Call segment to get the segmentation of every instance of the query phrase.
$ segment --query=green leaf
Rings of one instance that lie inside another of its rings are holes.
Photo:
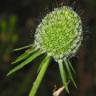
[[[35,81],[31,90],[29,94],[29,96],[36,96],[36,93],[40,85],[46,71],[48,67],[50,59],[50,57],[46,56],[42,62],[41,64],[43,64],[43,65]]]
[[[31,47],[33,47],[33,44],[29,44],[29,45],[18,48],[17,48],[12,51],[18,51]]]
[[[72,81],[75,87],[77,87],[72,75],[69,65],[67,61],[67,59],[64,59],[65,64],[70,78]]]
[[[57,62],[59,63],[59,68],[62,81],[67,92],[69,93],[68,84],[66,73],[65,69],[63,65],[63,62],[61,61]]]
[[[33,54],[31,55],[33,56],[31,56],[27,59],[18,65],[10,71],[9,72],[7,75],[8,76],[17,71],[24,67],[24,66],[28,64],[37,57],[41,55],[42,53],[43,55],[43,53],[39,51]]]
[[[17,63],[25,59],[32,53],[36,51],[36,49],[29,49],[27,50],[22,54],[18,57],[17,58],[14,62],[11,63],[13,64]]]

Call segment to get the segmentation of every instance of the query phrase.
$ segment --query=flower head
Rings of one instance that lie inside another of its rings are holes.
[[[39,25],[36,30],[35,39],[35,44],[42,50],[48,53],[48,55],[53,56],[55,60],[61,59],[65,57],[67,57],[71,55],[72,54],[76,53],[75,50],[76,52],[78,48],[76,47],[79,47],[78,44],[80,45],[81,41],[80,38],[81,40],[82,30],[82,26],[80,17],[78,16],[76,12],[73,11],[70,7],[64,6],[65,7],[57,8],[53,11],[46,15],[45,17]]]
[[[82,37],[82,23],[80,18],[76,12],[69,7],[65,6],[64,6],[60,8],[57,8],[53,11],[47,14],[43,20],[42,18],[42,21],[38,26],[36,30],[35,37],[35,42],[33,45],[22,47],[24,48],[31,47],[27,51],[16,59],[13,63],[13,64],[15,63],[22,62],[18,65],[7,74],[9,75],[18,70],[19,70],[36,58],[42,54],[45,53],[47,53],[47,55],[41,63],[39,68],[38,75],[34,83],[30,93],[29,96],[36,96],[36,93],[38,89],[46,71],[49,64],[49,62],[52,56],[54,59],[54,60],[58,62],[60,73],[62,81],[63,84],[67,92],[69,92],[68,85],[69,81],[72,81],[75,87],[76,85],[74,79],[72,75],[72,74],[74,71],[74,70],[69,60],[69,57],[74,55],[77,51],[80,45],[81,45]],[[18,49],[16,50],[21,50],[22,48]]]

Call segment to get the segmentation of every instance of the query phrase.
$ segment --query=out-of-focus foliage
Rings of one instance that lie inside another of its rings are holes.
[[[0,59],[0,63],[2,60],[6,60],[4,61],[8,60],[9,56],[8,58],[10,52],[12,51],[14,43],[15,44],[17,40],[17,34],[15,33],[16,29],[17,16],[14,15],[6,16],[7,15],[3,16],[4,15],[0,16],[0,54],[2,55]]]

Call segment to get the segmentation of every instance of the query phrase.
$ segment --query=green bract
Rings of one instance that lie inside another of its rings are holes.
[[[36,93],[38,89],[46,71],[48,67],[50,61],[52,57],[53,57],[56,62],[58,63],[61,77],[62,81],[63,84],[66,91],[69,92],[68,85],[69,81],[72,81],[74,85],[75,86],[76,86],[75,81],[72,75],[72,74],[74,71],[74,70],[69,60],[69,57],[75,55],[78,49],[81,44],[82,38],[82,25],[80,17],[78,16],[76,12],[73,11],[70,7],[64,6],[63,7],[54,9],[55,10],[51,12],[46,15],[44,19],[42,19],[42,21],[38,26],[36,30],[35,36],[35,40],[34,44],[29,45],[18,49],[15,49],[15,51],[18,51],[22,49],[30,47],[30,48],[17,58],[13,63],[13,64],[17,63],[21,63],[19,64],[6,75],[8,75],[12,74],[12,73],[17,71],[18,70],[19,70],[36,58],[45,53],[47,53],[46,57],[44,59],[41,63],[38,69],[38,75],[36,79],[30,92],[29,96],[36,96]]]

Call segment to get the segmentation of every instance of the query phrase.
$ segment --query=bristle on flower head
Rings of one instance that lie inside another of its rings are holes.
[[[65,57],[67,57],[71,55],[72,55],[77,52],[78,49],[81,44],[82,36],[82,23],[80,18],[76,12],[71,8],[66,6],[62,6],[64,7],[53,9],[55,10],[46,15],[44,19],[42,19],[42,21],[38,26],[36,30],[35,38],[35,42],[36,46],[37,46],[42,50],[46,52],[47,52],[48,55],[53,56],[55,60],[61,59]]]

